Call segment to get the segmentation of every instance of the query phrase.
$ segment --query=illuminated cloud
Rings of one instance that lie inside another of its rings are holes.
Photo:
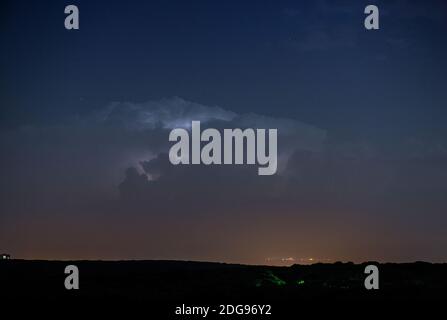
[[[123,125],[131,129],[152,129],[163,128],[170,129],[180,127],[189,127],[194,119],[203,123],[214,120],[230,121],[236,117],[236,113],[214,106],[207,106],[185,100],[178,97],[173,97],[154,101],[150,101],[143,103],[119,102],[114,102],[105,110],[101,112],[100,120],[106,123]]]
[[[416,140],[389,151],[367,141],[336,140],[323,129],[292,119],[277,118],[256,114],[240,114],[218,107],[210,107],[175,98],[142,103],[115,103],[98,113],[67,124],[37,127],[23,127],[3,134],[0,141],[4,156],[1,168],[3,201],[2,208],[4,225],[16,223],[16,231],[1,230],[5,242],[20,231],[28,236],[28,229],[33,230],[33,241],[43,247],[52,248],[52,242],[46,239],[72,236],[95,245],[88,246],[102,251],[100,243],[104,243],[103,255],[107,256],[108,245],[125,233],[126,241],[121,245],[138,257],[192,257],[209,259],[214,252],[220,260],[230,252],[240,261],[262,261],[265,256],[277,256],[278,249],[286,257],[318,255],[333,258],[327,247],[327,240],[331,239],[331,252],[337,248],[342,252],[348,240],[339,235],[359,232],[359,240],[366,246],[375,235],[373,226],[389,220],[389,216],[404,212],[413,219],[412,225],[398,227],[421,237],[424,233],[416,228],[419,211],[442,212],[445,208],[445,144],[441,141]],[[277,175],[258,177],[256,168],[248,166],[172,166],[166,156],[170,145],[167,138],[171,127],[185,125],[198,118],[206,125],[217,128],[252,127],[277,128],[279,135],[279,155],[282,165]],[[205,244],[193,235],[204,234],[210,240]],[[76,240],[76,251],[87,245]],[[166,245],[162,248],[150,245],[161,241]],[[56,229],[44,223],[51,220]],[[239,248],[241,242],[248,244],[246,248]],[[443,226],[443,219],[433,225]],[[312,238],[312,248],[305,247]],[[105,230],[98,236],[96,230]]]

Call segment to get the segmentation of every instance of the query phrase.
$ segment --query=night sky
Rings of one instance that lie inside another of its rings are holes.
[[[376,1],[333,0],[279,1],[14,1],[0,3],[0,249],[16,258],[35,259],[173,259],[267,264],[320,261],[447,261],[447,5],[446,1],[398,0]],[[188,124],[193,120],[200,120],[204,126],[219,128],[278,128],[279,173],[272,176],[257,176],[257,166],[173,166],[168,159],[170,129]],[[380,30],[368,31],[363,27],[365,5],[374,4],[380,8]],[[64,29],[64,7],[76,3],[80,12],[80,31]]]

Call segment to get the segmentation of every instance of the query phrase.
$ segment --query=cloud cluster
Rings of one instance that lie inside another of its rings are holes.
[[[335,139],[323,129],[292,119],[274,118],[256,114],[240,114],[218,107],[211,107],[177,98],[171,98],[143,103],[115,103],[91,116],[64,125],[40,127],[25,127],[2,133],[0,143],[2,152],[1,177],[1,241],[11,241],[15,234],[34,235],[33,242],[52,247],[51,238],[63,237],[60,227],[67,227],[75,239],[72,245],[79,249],[84,238],[96,250],[111,250],[106,244],[124,236],[129,237],[123,245],[125,252],[133,251],[137,257],[181,257],[209,259],[211,252],[221,261],[236,245],[247,244],[231,257],[242,261],[251,255],[275,254],[311,255],[316,245],[324,256],[326,240],[337,244],[340,254],[353,254],[342,249],[352,241],[343,236],[357,234],[364,246],[369,246],[377,228],[388,235],[381,244],[385,247],[396,241],[402,244],[410,239],[422,239],[421,223],[445,227],[447,221],[440,213],[447,209],[444,196],[447,189],[446,150],[444,141],[408,140],[389,149],[368,141],[344,141]],[[191,120],[201,120],[204,127],[227,128],[278,128],[279,173],[272,176],[259,176],[255,166],[207,166],[203,165],[173,166],[166,156],[170,146],[168,138],[171,127],[188,127]],[[208,244],[203,244],[197,236],[207,233]],[[314,246],[309,249],[302,240],[312,238]],[[164,242],[166,252],[150,243]],[[428,212],[433,222],[425,221],[422,212]],[[25,243],[17,243],[17,250],[24,250]],[[422,248],[431,241],[421,240]],[[98,240],[98,229],[103,238]],[[262,246],[265,252],[256,252]]]
[[[117,194],[118,186],[122,182],[121,192],[133,175],[125,175],[126,168],[133,167],[135,171],[146,175],[148,180],[165,179],[170,180],[169,175],[181,173],[186,168],[181,168],[173,173],[174,169],[164,155],[168,152],[170,145],[168,138],[170,129],[176,127],[188,127],[192,120],[200,120],[204,127],[209,126],[220,128],[252,127],[257,128],[277,128],[279,132],[279,154],[282,168],[286,167],[287,160],[295,150],[315,151],[321,149],[326,137],[326,131],[291,119],[278,119],[255,114],[240,114],[214,106],[207,106],[174,97],[142,103],[116,102],[106,108],[86,117],[62,125],[22,127],[2,133],[1,146],[4,151],[3,168],[14,168],[14,170],[5,170],[2,189],[5,193],[18,194],[27,194],[30,206],[37,202],[53,204],[55,199],[73,199],[75,193],[80,198],[95,198],[97,193]],[[241,172],[252,172],[251,168],[242,165]],[[231,181],[224,174],[220,177],[227,181]],[[201,175],[202,167],[196,174]]]
[[[216,106],[207,106],[185,100],[178,97],[173,97],[154,101],[150,101],[143,103],[119,102],[115,102],[105,109],[100,111],[97,119],[104,123],[113,125],[124,126],[130,129],[142,130],[162,128],[169,129],[181,127],[188,127],[193,120],[204,122],[215,120],[230,121],[236,117],[235,113]]]

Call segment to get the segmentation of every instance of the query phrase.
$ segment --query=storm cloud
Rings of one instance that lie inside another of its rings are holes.
[[[201,259],[207,258],[222,260],[228,251],[234,252],[228,260],[261,262],[267,255],[307,256],[316,250],[330,259],[335,253],[360,259],[376,254],[379,247],[388,245],[389,239],[407,248],[413,243],[400,241],[392,232],[411,233],[422,248],[427,248],[429,239],[424,240],[424,231],[417,228],[424,220],[419,214],[425,210],[438,211],[430,225],[444,226],[447,220],[439,214],[447,208],[443,193],[446,189],[445,162],[446,150],[442,142],[410,141],[401,144],[398,150],[389,150],[368,141],[334,139],[326,130],[293,119],[275,118],[253,113],[241,114],[215,106],[208,106],[175,97],[145,103],[115,102],[82,118],[59,125],[24,127],[2,132],[1,147],[5,151],[2,160],[2,240],[8,243],[14,234],[29,234],[40,247],[59,256],[69,249],[78,257],[90,257],[89,253],[74,250],[89,243],[92,256],[101,249],[105,258],[119,257],[122,249],[138,257],[179,258],[191,257]],[[188,126],[192,120],[200,120],[204,127],[227,128],[277,128],[280,168],[277,174],[269,177],[257,175],[255,167],[246,165],[230,166],[207,166],[203,165],[173,166],[166,156],[170,146],[168,135],[171,128]],[[28,240],[12,244],[14,250],[28,256]],[[409,218],[399,225],[393,223],[397,212],[407,212]],[[356,229],[357,246],[352,246],[346,231]],[[383,237],[372,244],[370,240],[375,227],[380,229]],[[72,238],[58,244],[48,240],[62,234]],[[356,247],[370,249],[370,255],[358,253]],[[58,221],[58,228],[52,228],[45,221]],[[303,239],[315,236],[310,247]],[[162,249],[154,244],[161,241],[167,244]],[[204,235],[210,240],[206,244],[200,240]],[[114,243],[115,249],[107,247],[108,242]],[[123,239],[119,245],[112,239]],[[103,230],[100,238],[96,230]]]

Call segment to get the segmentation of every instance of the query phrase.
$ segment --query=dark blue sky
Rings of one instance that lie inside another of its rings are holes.
[[[4,5],[1,31],[4,47],[1,60],[3,91],[2,121],[5,125],[57,120],[68,116],[88,112],[112,101],[143,101],[170,96],[177,96],[242,112],[252,112],[296,118],[324,127],[361,129],[373,135],[399,126],[404,130],[428,130],[443,134],[444,103],[446,99],[445,58],[447,54],[445,36],[446,29],[445,6],[441,1],[395,1],[377,2],[381,11],[381,31],[369,32],[363,28],[363,9],[367,1],[293,1],[256,3],[195,1],[188,3],[177,1],[136,1],[132,2],[78,1],[81,13],[81,30],[70,32],[63,28],[63,7],[70,2],[50,1],[46,2],[14,1]]]
[[[396,232],[413,244],[425,234],[414,231],[424,215],[434,223],[427,228],[442,248],[447,241],[437,228],[446,224],[446,218],[441,215],[447,206],[440,196],[447,191],[444,177],[447,155],[447,76],[447,41],[447,4],[443,1],[420,1],[404,0],[372,1],[380,8],[380,31],[368,31],[363,27],[364,9],[371,1],[132,1],[19,1],[2,1],[0,17],[0,33],[2,44],[0,55],[0,94],[3,165],[11,176],[2,186],[2,195],[19,199],[22,192],[35,199],[34,188],[24,193],[22,178],[10,173],[42,170],[42,176],[34,177],[51,190],[62,183],[72,191],[90,179],[101,182],[101,195],[90,193],[79,198],[103,199],[103,186],[115,187],[123,180],[125,167],[146,160],[146,153],[140,149],[145,138],[134,133],[92,122],[92,118],[110,108],[112,102],[127,103],[154,113],[153,100],[167,108],[196,108],[189,102],[207,106],[216,106],[239,115],[254,114],[304,123],[325,133],[326,138],[316,156],[322,167],[310,168],[316,175],[305,178],[302,187],[297,187],[294,174],[283,172],[291,186],[281,193],[281,203],[290,203],[284,211],[299,208],[288,191],[315,184],[315,197],[338,199],[332,204],[318,208],[318,212],[341,211],[350,200],[361,203],[362,209],[351,210],[352,229],[362,229],[358,221],[368,224],[377,214],[381,216],[377,225],[407,223],[408,207],[415,208],[414,193],[420,197],[418,204],[426,203],[427,212],[414,212],[407,228]],[[80,30],[70,31],[64,29],[64,6],[75,3],[80,8]],[[49,172],[29,159],[39,159],[53,168],[57,159],[69,166],[66,157],[72,159],[74,167],[64,172],[67,176],[64,182],[51,178],[61,173]],[[435,239],[427,239],[418,253],[399,256],[391,241],[382,244],[393,252],[377,259],[408,259],[420,257]],[[190,255],[204,259],[258,261],[260,256],[227,255],[223,249],[220,255]],[[298,149],[289,160],[289,169],[315,164],[313,156],[304,160]],[[389,178],[388,189],[378,198],[374,198],[384,180],[371,187],[367,185],[371,176]],[[321,256],[360,259],[365,256],[352,251],[331,254],[321,248]],[[88,140],[111,146],[98,156],[94,146],[78,147]],[[13,212],[22,212],[9,202],[4,209],[9,212],[6,221],[20,225]],[[17,239],[16,251],[25,256],[33,256],[33,251]],[[277,255],[299,255],[296,248],[288,245]],[[426,259],[446,259],[441,250],[433,250]],[[119,120],[131,127],[140,114]],[[343,196],[333,194],[330,186],[337,183],[343,191]],[[45,256],[63,256],[62,250],[45,251]],[[103,162],[114,164],[97,170],[91,169]],[[78,151],[73,155],[61,150],[71,146]],[[70,175],[81,177],[84,171],[85,181],[70,180]],[[366,248],[371,244],[372,235],[362,242]],[[155,141],[154,135],[164,136],[163,132],[147,134]],[[100,247],[90,256],[102,256]],[[343,159],[361,157],[350,164]],[[106,250],[103,256],[120,256]],[[320,215],[311,226],[325,220]],[[201,245],[191,243],[191,253]],[[74,244],[75,256],[83,256]],[[149,153],[161,157],[151,146]],[[23,128],[33,130],[30,138]],[[162,229],[168,223],[157,220]],[[353,231],[342,227],[344,235]],[[341,187],[345,182],[352,185],[348,188]],[[165,257],[183,257],[180,253]],[[325,229],[329,240],[333,235]],[[282,248],[279,241],[274,248]]]

